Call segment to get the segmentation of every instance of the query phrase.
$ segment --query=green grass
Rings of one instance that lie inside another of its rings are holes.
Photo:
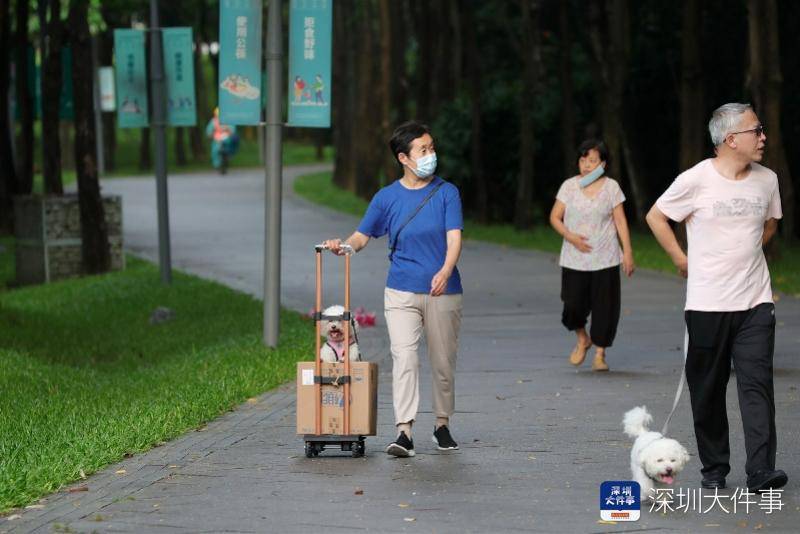
[[[127,454],[141,451],[200,426],[246,400],[293,378],[296,361],[310,359],[313,354],[313,330],[309,320],[294,312],[282,311],[280,346],[272,351],[261,344],[261,302],[212,282],[176,272],[171,287],[160,285],[157,267],[129,257],[126,271],[26,288],[0,290],[0,500],[0,511],[26,504],[70,482],[123,458]],[[162,325],[150,325],[148,318],[157,305],[175,309],[175,319]],[[4,287],[14,273],[8,249],[0,255],[0,288]]]
[[[562,240],[548,225],[539,225],[528,231],[520,231],[507,224],[496,224],[486,225],[465,219],[464,238],[489,242],[516,248],[532,249],[555,253],[560,251]],[[360,217],[365,212],[368,202],[347,191],[338,188],[332,181],[331,172],[323,172],[300,177],[295,181],[294,188],[295,192],[310,201],[347,213]],[[790,246],[782,243],[779,247],[780,256],[770,262],[770,270],[774,287],[779,291],[800,297],[800,249],[796,246]],[[635,262],[638,267],[673,274],[677,273],[672,262],[650,233],[633,229],[631,236]]]
[[[332,176],[330,172],[323,172],[302,176],[295,180],[294,191],[302,197],[312,202],[329,207],[333,209],[359,217],[363,215],[368,205],[367,201],[347,191],[340,189],[332,183]]]

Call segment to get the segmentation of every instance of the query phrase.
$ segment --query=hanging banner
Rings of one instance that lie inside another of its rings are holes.
[[[332,0],[291,0],[290,13],[289,57],[289,74],[288,78],[289,110],[288,122],[290,126],[326,128],[330,126],[330,112],[332,41]]]
[[[219,98],[220,121],[224,124],[235,125],[258,125],[261,121],[261,102],[262,0],[220,0]]]
[[[133,128],[148,127],[148,122],[147,78],[146,73],[144,31],[127,29],[115,29],[114,34],[117,98],[118,128]]]
[[[114,78],[114,69],[111,67],[98,67],[98,79],[100,98],[100,103],[101,111],[106,112],[112,112],[116,110],[116,102]]]
[[[167,93],[167,120],[169,125],[176,126],[196,126],[196,111],[194,73],[192,46],[192,29],[188,27],[182,28],[166,28],[162,30],[164,59]]]

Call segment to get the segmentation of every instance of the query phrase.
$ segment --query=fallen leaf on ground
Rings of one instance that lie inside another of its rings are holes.
[[[399,503],[398,506],[402,508],[408,508],[410,505],[407,503]]]
[[[180,466],[176,465],[169,465],[168,468],[177,468]]]
[[[121,469],[114,472],[117,474],[126,474],[126,470],[125,469]]]
[[[743,520],[737,523],[737,527],[738,526],[741,528],[746,528],[747,526],[747,521]]]
[[[404,521],[408,522],[412,522],[416,521],[416,518],[412,517],[406,517],[405,516]]]
[[[258,399],[254,397],[253,398],[249,398],[247,399],[247,403],[254,404],[258,402]]]
[[[89,490],[89,487],[84,485],[85,486],[80,486],[67,489],[69,493],[84,492]]]
[[[356,495],[363,495],[364,493],[363,489],[357,487],[354,493]]]
[[[759,523],[754,528],[754,530],[759,530],[763,529],[763,524]]]
[[[530,460],[534,460],[537,458],[534,456],[528,456],[528,459]]]
[[[496,399],[499,400],[506,400],[506,397],[502,397],[498,395],[497,397],[496,395]]]

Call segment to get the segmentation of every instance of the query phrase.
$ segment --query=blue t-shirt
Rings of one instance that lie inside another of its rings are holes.
[[[400,233],[395,251],[392,255],[386,286],[393,289],[417,293],[430,293],[432,277],[444,266],[447,249],[446,231],[463,228],[462,208],[458,188],[436,176],[425,187],[413,190],[407,188],[398,180],[380,190],[373,198],[358,228],[359,232],[374,238],[389,234],[389,249],[401,225],[438,183],[445,182],[442,186]],[[445,290],[445,294],[458,294],[463,292],[458,268],[454,268]]]

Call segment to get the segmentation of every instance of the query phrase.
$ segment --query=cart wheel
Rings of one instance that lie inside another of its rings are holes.
[[[304,451],[305,449],[305,456],[308,458],[312,458],[314,455],[314,450],[315,448],[310,442],[306,441]]]
[[[357,458],[358,457],[363,457],[365,454],[365,444],[363,440],[358,441],[353,443],[352,452],[352,456]]]

